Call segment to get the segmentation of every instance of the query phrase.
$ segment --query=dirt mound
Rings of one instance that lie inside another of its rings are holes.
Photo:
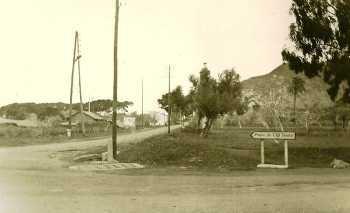
[[[160,166],[171,166],[190,167],[214,169],[246,169],[255,168],[257,162],[254,161],[249,158],[245,159],[225,149],[219,148],[210,144],[200,140],[195,140],[200,136],[188,137],[187,134],[178,134],[180,135],[164,136],[158,136],[137,144],[124,151],[119,154],[118,159],[122,162],[136,162],[141,164],[155,167]]]

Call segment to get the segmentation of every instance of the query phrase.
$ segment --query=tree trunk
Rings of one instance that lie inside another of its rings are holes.
[[[201,136],[203,137],[207,137],[212,124],[212,119],[207,119],[205,125],[205,126],[202,130]]]
[[[214,121],[214,119],[211,119],[209,123],[208,130],[207,128],[208,134],[210,130]]]
[[[201,122],[202,118],[199,114],[198,116],[197,125],[197,129],[200,129],[201,127]]]
[[[179,114],[180,112],[180,123],[181,127],[183,127],[182,116],[182,111],[180,110]]]
[[[202,127],[201,134],[200,136],[202,137],[206,137],[206,131],[209,120],[208,118],[205,123],[205,125],[203,129]]]
[[[280,126],[280,130],[283,131],[284,131],[284,128],[281,120],[278,116],[277,119]]]
[[[308,116],[305,121],[305,126],[307,133],[308,136],[309,134],[309,129]]]
[[[238,118],[238,122],[240,130],[242,127],[242,126],[239,116]]]

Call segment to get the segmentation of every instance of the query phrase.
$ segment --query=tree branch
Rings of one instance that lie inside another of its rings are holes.
[[[335,12],[337,12],[337,8],[333,5],[331,3],[330,4],[328,0],[327,1],[327,3],[328,7],[332,8]]]

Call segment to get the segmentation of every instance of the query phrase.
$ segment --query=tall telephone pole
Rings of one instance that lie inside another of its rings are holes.
[[[82,93],[81,82],[80,63],[81,54],[80,56],[79,37],[79,35],[77,31],[76,30],[75,35],[74,49],[73,56],[73,60],[71,78],[70,98],[69,113],[68,125],[69,125],[67,134],[69,138],[70,136],[71,138],[72,126],[72,105],[73,93],[74,77],[75,67],[75,63],[78,62],[78,71],[79,85],[80,103],[81,129],[83,134],[85,134],[85,126],[83,116],[83,110]]]
[[[143,108],[144,104],[144,91],[143,78],[142,80],[142,115],[141,119],[142,125],[141,123],[142,130],[144,127],[144,106]]]
[[[118,34],[119,14],[119,0],[116,0],[116,7],[114,35],[114,70],[113,91],[113,102],[112,106],[113,110],[112,119],[113,124],[112,127],[112,139],[111,143],[108,143],[108,148],[107,146],[108,152],[108,161],[115,161],[117,157],[117,97],[118,69]]]
[[[75,40],[74,45],[73,58],[72,67],[71,80],[70,97],[69,113],[68,128],[68,133],[67,131],[68,137],[71,137],[72,125],[72,105],[73,91],[74,73],[76,57],[76,51],[78,35],[78,32],[75,32]]]
[[[169,64],[169,74],[168,79],[169,77],[168,88],[168,134],[170,134],[170,127],[171,117],[170,119],[171,113],[170,98],[170,74],[171,68]]]
[[[78,65],[78,69],[79,85],[80,102],[80,109],[81,123],[81,127],[83,135],[85,135],[85,126],[83,114],[84,109],[83,108],[82,91],[81,84],[81,80],[80,63],[81,54],[80,56],[80,50],[79,35],[77,31],[77,51],[78,55],[76,61],[77,59]]]

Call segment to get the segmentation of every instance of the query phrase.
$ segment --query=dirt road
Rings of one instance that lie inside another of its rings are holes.
[[[104,144],[108,140],[98,140],[78,143],[52,144],[48,145],[0,149],[0,213],[60,213],[81,212],[85,213],[116,212],[148,212],[165,213],[169,212],[208,213],[246,213],[255,212],[278,213],[328,212],[345,213],[350,212],[350,170],[314,169],[297,169],[284,171],[276,170],[241,171],[227,175],[141,175],[129,175],[83,172],[71,171],[65,168],[64,163],[49,155],[55,152]],[[150,132],[146,132],[120,137],[118,142],[123,143],[137,140],[167,131],[163,129]]]
[[[105,145],[112,140],[109,138],[104,138],[106,139],[101,139],[85,141],[60,143],[40,145],[27,146],[6,148],[0,148],[0,170],[5,168],[10,169],[58,169],[64,167],[66,163],[57,159],[54,154],[58,152],[63,152],[69,150],[82,150],[91,147]],[[125,143],[133,142],[137,142],[150,137],[157,135],[162,134],[167,132],[167,128],[159,128],[157,129],[149,130],[123,135],[118,136],[118,144]],[[180,126],[173,126],[172,130],[180,128]]]

